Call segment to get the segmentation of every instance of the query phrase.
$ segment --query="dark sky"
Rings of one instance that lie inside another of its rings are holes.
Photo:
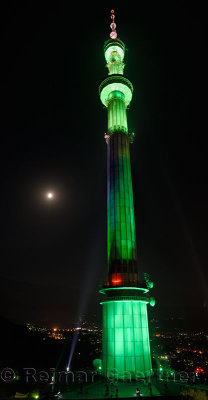
[[[128,115],[129,130],[137,134],[131,153],[138,251],[138,266],[141,279],[144,272],[148,272],[155,283],[154,295],[156,299],[155,315],[169,316],[179,314],[205,317],[208,310],[207,259],[208,194],[207,189],[207,113],[206,14],[200,3],[170,2],[108,3],[83,6],[79,3],[72,5],[70,1],[42,2],[28,0],[24,2],[10,1],[1,6],[1,69],[0,73],[1,117],[1,190],[0,259],[1,263],[0,286],[1,295],[0,315],[22,322],[32,321],[40,325],[68,326],[83,312],[89,317],[94,313],[101,319],[98,290],[107,273],[106,250],[106,145],[104,137],[107,127],[107,110],[103,108],[98,95],[99,84],[107,75],[102,45],[109,38],[110,10],[115,9],[118,36],[127,45],[125,74],[134,84],[134,95]],[[57,195],[53,202],[46,202],[44,195],[50,189]]]

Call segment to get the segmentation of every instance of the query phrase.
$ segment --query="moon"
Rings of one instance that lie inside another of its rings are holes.
[[[46,195],[49,200],[50,198],[50,200],[54,198],[54,194],[52,192],[48,192],[47,195]]]

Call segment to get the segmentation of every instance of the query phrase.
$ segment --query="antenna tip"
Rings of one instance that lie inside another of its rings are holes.
[[[114,11],[112,8],[111,12],[111,16],[110,17],[112,20],[112,24],[111,22],[110,27],[112,31],[110,34],[110,37],[113,39],[117,38],[116,25],[114,21],[115,19]]]

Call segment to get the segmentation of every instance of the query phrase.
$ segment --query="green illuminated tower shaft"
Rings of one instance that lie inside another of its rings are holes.
[[[128,129],[126,109],[132,100],[133,87],[130,81],[123,76],[124,65],[125,45],[121,40],[117,40],[115,17],[112,9],[111,38],[104,44],[104,53],[110,75],[101,84],[99,90],[101,101],[108,109],[108,131],[105,136],[107,144],[107,242],[108,264],[108,279],[100,291],[106,298],[102,301],[103,311],[103,375],[108,376],[124,377],[125,375],[132,378],[151,375],[152,371],[150,352],[147,307],[148,302],[153,306],[154,300],[146,295],[153,285],[146,274],[145,281],[139,281],[137,265],[137,256],[135,226],[133,196],[129,144],[133,139],[133,135],[128,134]]]
[[[135,285],[138,281],[138,277],[136,261],[137,260],[136,245],[134,211],[132,186],[130,160],[129,147],[129,137],[121,132],[116,132],[110,135],[109,142],[107,146],[107,163],[108,185],[107,193],[108,197],[108,208],[107,213],[108,217],[107,224],[107,232],[108,238],[107,243],[108,247],[109,283],[118,283],[122,281],[123,284],[131,284]]]

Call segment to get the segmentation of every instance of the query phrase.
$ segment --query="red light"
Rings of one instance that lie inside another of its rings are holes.
[[[197,373],[204,373],[204,370],[202,368],[198,367],[197,367],[195,371]]]
[[[113,286],[117,286],[122,283],[122,281],[121,277],[117,274],[112,274],[112,277],[111,282]]]

